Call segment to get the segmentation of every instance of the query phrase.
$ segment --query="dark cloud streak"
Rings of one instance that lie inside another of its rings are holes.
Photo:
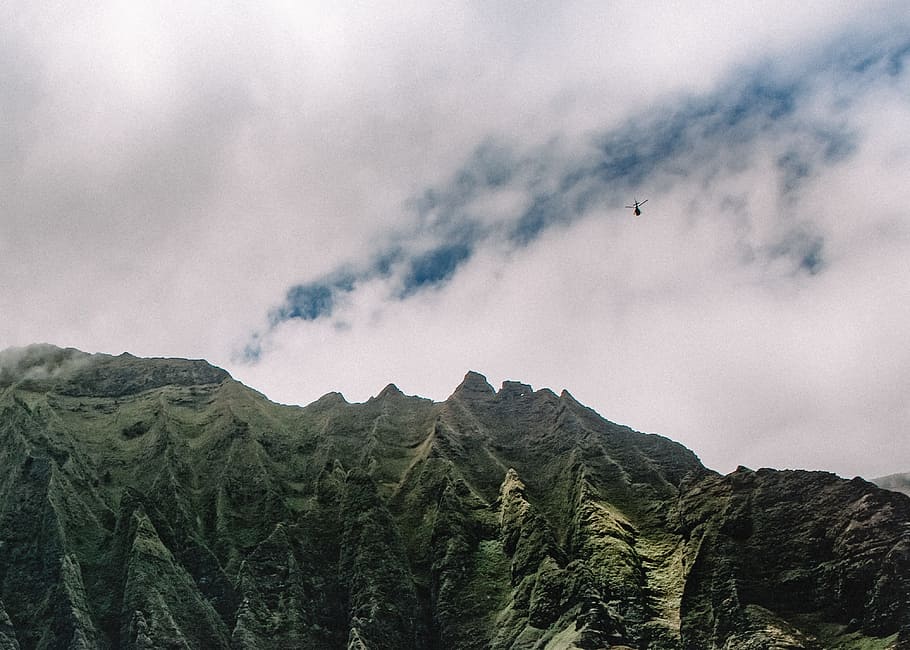
[[[466,243],[443,244],[410,260],[408,272],[404,276],[401,297],[405,298],[409,295],[425,287],[440,285],[453,276],[460,265],[470,258],[472,251],[471,246]]]

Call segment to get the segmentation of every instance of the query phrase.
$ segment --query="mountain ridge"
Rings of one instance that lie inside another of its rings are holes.
[[[205,361],[93,355],[51,347],[0,352],[0,497],[0,648],[285,647],[342,648],[574,648],[835,647],[906,648],[910,636],[910,498],[857,478],[851,481],[823,472],[740,469],[724,477],[704,467],[693,452],[677,442],[609,422],[568,394],[507,380],[497,392],[481,374],[471,371],[443,403],[404,394],[391,383],[367,402],[352,404],[332,392],[304,407],[274,404]]]

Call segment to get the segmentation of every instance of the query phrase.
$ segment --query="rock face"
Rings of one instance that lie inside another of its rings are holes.
[[[275,405],[205,362],[101,356],[44,346],[0,353],[0,648],[327,648],[352,649],[787,648],[910,648],[910,498],[857,479],[846,481],[828,473],[741,469],[725,477],[705,469],[693,453],[671,440],[611,424],[570,396],[509,381],[497,392],[478,373],[469,373],[450,398],[441,403],[404,395],[392,385],[364,404],[349,404],[335,392],[304,408]]]

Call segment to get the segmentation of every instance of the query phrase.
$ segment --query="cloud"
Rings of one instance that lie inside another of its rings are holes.
[[[452,277],[458,268],[471,254],[471,249],[467,244],[459,243],[440,246],[412,260],[403,284],[403,296],[413,293],[427,286],[437,285]]]
[[[476,246],[527,247],[552,226],[565,226],[644,184],[658,184],[669,190],[676,184],[697,182],[710,191],[733,175],[750,171],[761,154],[772,155],[780,199],[798,200],[798,189],[822,169],[847,162],[856,149],[856,135],[845,123],[833,121],[828,110],[818,113],[803,109],[829,88],[817,88],[817,62],[809,59],[804,70],[776,70],[766,64],[740,70],[708,95],[676,97],[616,126],[591,135],[586,146],[567,151],[558,140],[526,149],[489,139],[476,148],[447,184],[427,189],[405,204],[411,213],[411,230],[393,232],[394,247],[376,250],[375,257],[384,262],[358,272],[361,279],[392,275],[392,258],[402,267],[397,298],[405,299],[422,289],[449,280],[473,256]],[[824,235],[810,222],[796,222],[778,228],[772,239],[755,244],[743,243],[745,260],[792,260],[793,270],[816,274],[824,267]],[[894,76],[907,52],[907,44],[899,42],[883,50],[876,39],[875,55],[863,48],[847,56],[837,44],[835,57],[826,51],[821,59],[835,61],[828,73],[851,91],[869,84],[864,75]],[[342,281],[312,282],[291,287],[283,304],[272,311],[271,326],[287,318],[309,320],[330,314],[337,294],[355,292],[353,276]],[[843,90],[834,99],[843,108],[857,100]],[[506,209],[495,205],[497,196],[512,198]]]
[[[877,35],[866,49],[854,43],[849,55],[825,50],[799,67],[743,66],[709,93],[674,97],[620,123],[593,132],[583,141],[554,140],[524,145],[488,140],[444,183],[422,191],[406,205],[416,229],[395,234],[403,270],[431,260],[428,285],[445,289],[431,293],[397,290],[406,274],[365,274],[371,282],[352,286],[336,325],[279,324],[273,333],[275,350],[298,356],[364,400],[390,375],[423,379],[405,388],[441,399],[458,382],[451,368],[474,367],[492,376],[566,387],[613,418],[641,428],[669,433],[701,452],[709,464],[726,470],[753,457],[778,466],[812,466],[813,457],[844,473],[866,444],[883,450],[901,425],[900,396],[877,380],[863,388],[877,360],[863,358],[860,332],[891,346],[890,336],[859,313],[888,298],[861,299],[868,271],[843,258],[845,239],[854,227],[831,214],[826,193],[841,177],[842,206],[857,205],[854,175],[873,163],[864,147],[880,131],[862,117],[877,110],[878,93],[894,94],[905,79],[892,74],[906,55],[900,41],[883,48]],[[645,186],[656,189],[643,219],[628,223],[607,215]],[[877,416],[844,396],[877,390]],[[283,377],[284,399],[299,402],[300,379]],[[886,423],[886,430],[856,439],[865,419]],[[849,245],[874,256],[876,241],[860,238]],[[884,472],[887,459],[867,459],[865,473]],[[884,104],[906,116],[907,104],[892,94]],[[882,260],[884,273],[896,272],[896,257]],[[893,371],[902,374],[908,360],[899,352]],[[472,233],[466,247],[456,225]],[[346,376],[354,371],[363,379],[353,382]]]
[[[0,385],[23,381],[40,381],[67,376],[95,361],[93,356],[74,349],[61,349],[49,344],[33,344],[25,347],[0,349]]]
[[[909,364],[897,334],[909,323],[899,298],[906,280],[908,140],[907,16],[903,3],[744,3],[564,2],[527,11],[518,3],[408,3],[391,7],[276,2],[160,3],[148,8],[109,2],[0,5],[0,342],[2,347],[44,340],[88,350],[207,358],[276,399],[302,403],[334,388],[363,399],[393,380],[407,391],[444,399],[467,370],[565,388],[612,419],[679,438],[716,466],[787,462],[849,471],[905,472],[910,452],[895,436],[910,421],[895,389]],[[857,441],[872,449],[890,444],[893,467],[873,467]],[[651,199],[637,221],[622,207],[635,197]]]

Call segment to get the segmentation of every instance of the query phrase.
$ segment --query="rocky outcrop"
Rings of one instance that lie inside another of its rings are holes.
[[[227,646],[227,632],[224,621],[219,617],[212,604],[201,593],[189,572],[177,561],[173,554],[164,544],[143,508],[139,507],[132,513],[129,525],[132,542],[126,560],[126,572],[120,616],[121,624],[120,645],[125,648],[165,647],[214,648]]]
[[[681,608],[682,635],[687,647],[773,647],[774,639],[789,638],[790,647],[826,647],[816,638],[827,625],[878,638],[910,633],[910,525],[910,499],[875,487],[859,478],[849,481],[821,472],[739,469],[726,477],[710,476],[685,487],[673,516],[678,530],[691,548]]]
[[[26,390],[38,392],[52,391],[66,395],[116,398],[166,386],[188,386],[220,383],[229,377],[228,373],[201,360],[167,359],[141,359],[125,353],[116,357],[102,354],[91,355],[74,349],[62,349],[44,344],[15,349],[9,349],[0,353],[0,386],[15,384]]]
[[[725,477],[707,470],[691,451],[664,437],[642,434],[609,422],[571,397],[509,380],[498,391],[473,371],[444,403],[406,396],[391,384],[365,404],[350,404],[335,392],[304,408],[275,405],[205,362],[96,355],[42,346],[0,354],[0,648],[245,648],[300,647],[352,649],[687,648],[910,648],[910,497],[825,473],[741,469]]]

